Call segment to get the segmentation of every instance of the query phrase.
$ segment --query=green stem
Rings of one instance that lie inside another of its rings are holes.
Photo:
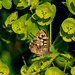
[[[70,12],[68,16],[69,17],[67,18],[72,17],[72,13]]]
[[[64,68],[64,73],[67,67],[67,61]]]
[[[50,22],[50,47],[52,43],[52,24]]]
[[[26,61],[25,60],[23,55],[22,58],[25,66],[27,67]]]

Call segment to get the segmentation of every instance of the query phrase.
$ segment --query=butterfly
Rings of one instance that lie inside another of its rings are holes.
[[[45,30],[40,30],[37,34],[33,40],[32,39],[29,45],[29,48],[31,52],[37,54],[38,56],[43,55],[48,55],[52,52],[49,51],[49,39],[47,34]]]

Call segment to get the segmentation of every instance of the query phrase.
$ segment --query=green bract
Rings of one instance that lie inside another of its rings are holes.
[[[29,14],[26,14],[22,16],[12,24],[12,30],[16,33],[21,34],[19,38],[22,40],[23,40],[27,39],[25,38],[30,39],[28,38],[27,37],[27,33],[30,33],[35,27],[35,22],[33,22],[33,20],[31,18],[31,14],[27,13]]]
[[[11,27],[12,23],[16,20],[17,20],[18,16],[18,12],[17,11],[12,13],[7,17],[7,18],[5,22],[5,27],[6,27],[8,32],[12,32]]]
[[[39,0],[32,0],[30,9],[32,12],[32,9],[35,9],[39,4]]]
[[[12,28],[15,33],[21,34],[25,32],[26,31],[26,27],[25,22],[21,21],[17,21],[19,20],[15,21],[12,25]]]
[[[74,75],[75,75],[75,66],[71,68],[71,74]]]
[[[51,23],[52,22],[56,12],[56,7],[53,3],[51,6],[51,3],[47,2],[44,3],[40,5],[36,8],[35,13],[33,18],[36,19],[38,24],[41,25],[47,25]]]
[[[75,0],[66,0],[66,3],[68,8],[71,13],[75,15]]]
[[[24,65],[22,66],[20,71],[22,75],[27,75],[25,74],[26,72],[26,66]]]
[[[12,4],[11,0],[3,0],[2,3],[3,7],[7,9],[10,9],[12,5]]]
[[[0,60],[0,75],[9,75],[9,67]]]
[[[36,75],[36,73],[37,73],[41,70],[39,68],[41,64],[39,63],[41,62],[35,61],[28,69],[26,72],[26,75]]]
[[[58,67],[51,67],[47,69],[45,73],[45,75],[65,75],[65,73],[61,71]]]
[[[66,58],[67,57],[59,56],[55,59],[55,63],[59,68],[63,69],[67,63],[66,69],[69,70],[71,68],[68,66],[73,66],[74,64],[74,62],[72,61],[67,61]],[[64,55],[65,55],[65,54],[64,53]]]
[[[63,39],[63,40],[67,42],[71,42],[72,40],[75,41],[75,19],[71,18],[67,18],[66,21],[65,19],[61,25],[60,30],[60,35]]]
[[[28,7],[29,5],[30,7],[31,1],[32,0],[13,0],[14,4],[15,4],[17,9],[24,9]]]

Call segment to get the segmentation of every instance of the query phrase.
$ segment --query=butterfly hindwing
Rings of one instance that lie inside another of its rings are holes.
[[[37,34],[35,38],[31,41],[29,45],[29,49],[30,49],[32,53],[34,53],[38,55],[48,55],[49,53],[49,39],[47,34],[45,30],[40,30]]]

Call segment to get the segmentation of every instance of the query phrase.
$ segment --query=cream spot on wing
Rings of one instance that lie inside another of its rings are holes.
[[[43,45],[43,43],[40,44]]]
[[[48,37],[43,37],[43,39],[48,39]]]
[[[41,43],[43,40],[44,39],[41,39]]]

